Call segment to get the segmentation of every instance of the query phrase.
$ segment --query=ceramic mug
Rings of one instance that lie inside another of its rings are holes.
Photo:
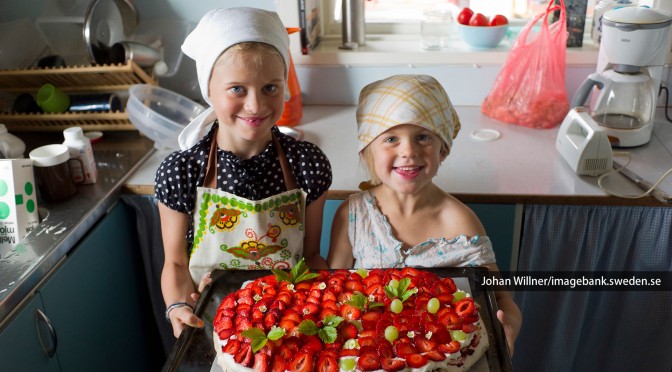
[[[83,165],[80,160],[75,158],[71,159],[68,147],[61,144],[53,144],[36,148],[29,153],[29,157],[33,162],[38,188],[43,199],[49,201],[59,201],[73,196],[77,191],[75,183],[72,178],[71,173],[71,167],[73,163],[78,162],[80,167]]]
[[[66,111],[70,104],[70,100],[68,94],[59,89],[52,84],[48,83],[43,85],[38,91],[36,97],[37,102],[44,112],[49,113],[61,113]]]

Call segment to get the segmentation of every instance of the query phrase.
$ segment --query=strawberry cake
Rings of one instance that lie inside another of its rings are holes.
[[[432,273],[412,268],[360,270],[355,271],[339,270],[310,273],[302,260],[289,272],[274,270],[274,275],[265,276],[247,283],[241,289],[226,296],[219,305],[214,321],[214,345],[217,352],[216,363],[225,371],[467,371],[484,355],[488,345],[488,336],[484,325],[479,316],[479,307],[468,293],[457,289],[453,279],[440,277]]]

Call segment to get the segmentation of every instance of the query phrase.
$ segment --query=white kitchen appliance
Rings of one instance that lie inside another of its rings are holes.
[[[591,119],[604,129],[612,145],[620,147],[633,147],[648,143],[653,129],[657,99],[663,71],[663,66],[669,50],[670,26],[672,22],[672,16],[646,7],[637,6],[613,9],[605,13],[602,20],[602,38],[599,50],[596,73],[589,75],[575,95],[571,103],[572,107],[583,106],[591,94],[590,103],[588,109]]]
[[[612,166],[612,150],[611,145],[603,128],[598,125],[582,107],[571,109],[561,124],[556,141],[556,148],[561,155],[567,162],[575,173],[579,175],[584,175],[597,176],[605,173],[611,170]]]

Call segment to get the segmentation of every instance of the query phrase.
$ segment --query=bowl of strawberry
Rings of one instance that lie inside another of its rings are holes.
[[[509,24],[508,19],[504,16],[500,14],[495,15],[489,18],[481,13],[477,13],[465,6],[460,12],[457,17],[458,29],[462,39],[466,43],[471,47],[477,49],[487,49],[497,47],[505,37],[507,33]]]

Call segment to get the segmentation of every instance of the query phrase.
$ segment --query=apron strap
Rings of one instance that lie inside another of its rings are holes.
[[[206,170],[204,185],[204,187],[211,188],[216,188],[217,150],[217,135],[218,127],[213,134],[213,139],[211,143]],[[275,135],[272,135],[274,144],[280,163],[287,190],[293,190],[299,188],[283,149]]]

